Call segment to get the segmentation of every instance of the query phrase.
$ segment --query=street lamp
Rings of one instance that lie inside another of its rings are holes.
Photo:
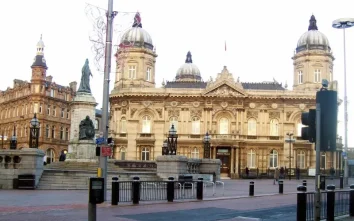
[[[16,131],[16,127],[14,124],[14,128],[13,135],[11,138],[10,145],[10,149],[17,149],[17,142]]]
[[[166,139],[163,143],[162,150],[162,155],[168,155],[168,144]]]
[[[169,135],[167,141],[168,147],[168,151],[167,155],[176,155],[177,151],[177,139],[178,137],[177,132],[173,124],[172,125],[169,131]]]
[[[210,142],[211,138],[209,134],[208,135],[208,131],[204,137],[203,141],[204,145],[204,158],[206,159],[210,159]]]
[[[30,124],[30,136],[29,147],[32,148],[38,148],[39,129],[39,127],[40,123],[36,116],[36,112],[33,119],[31,119]]]
[[[354,26],[354,18],[341,18],[332,22],[332,27],[338,29],[343,29],[343,42],[344,62],[344,150],[347,154],[348,150],[348,143],[347,132],[348,134],[347,125],[348,121],[347,104],[347,94],[346,73],[346,48],[345,29],[349,28]],[[347,159],[348,158],[344,157],[344,183],[348,185],[348,164]]]
[[[286,141],[284,142],[289,143],[289,166],[288,170],[289,180],[291,180],[291,157],[292,159],[291,152],[291,143],[294,143],[295,141],[295,139],[292,139],[293,134],[292,132],[288,132],[286,135],[290,137],[284,140]]]

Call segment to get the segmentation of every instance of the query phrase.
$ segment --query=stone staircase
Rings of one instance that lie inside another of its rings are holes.
[[[44,190],[48,189],[67,190],[87,190],[89,181],[88,178],[97,176],[97,172],[98,163],[76,162],[58,162],[45,166],[44,170],[37,189],[41,189]],[[108,182],[107,188],[111,190],[111,181],[114,176],[118,177],[120,181],[130,181],[136,176],[140,177],[140,180],[157,181],[163,180],[155,174],[157,173],[153,171],[128,171],[116,167],[112,164],[108,164],[108,172],[107,176]]]

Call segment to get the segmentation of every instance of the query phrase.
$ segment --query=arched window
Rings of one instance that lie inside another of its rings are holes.
[[[142,133],[151,133],[151,122],[150,117],[146,115],[146,117],[145,115],[142,119]]]
[[[279,136],[279,124],[277,119],[272,119],[270,122],[270,136]]]
[[[146,73],[146,81],[150,81],[151,79],[151,69],[152,68],[148,67]]]
[[[219,121],[219,134],[229,134],[229,120],[226,118],[221,118]]]
[[[303,82],[303,73],[300,69],[300,71],[298,71],[298,84],[302,84]]]
[[[54,149],[50,148],[49,147],[46,151],[46,160],[47,164],[49,164],[55,161],[55,153]]]
[[[46,135],[45,133],[46,138],[49,138],[49,125],[46,125],[46,133],[45,131]]]
[[[64,129],[62,126],[60,129],[60,139],[63,140],[64,140]]]
[[[95,130],[98,130],[99,128],[99,123],[98,119],[95,119],[94,122],[94,126]]]
[[[316,69],[314,73],[314,82],[316,83],[320,83],[321,81],[321,71],[318,69]]]
[[[173,124],[176,131],[178,131],[178,117],[171,117],[170,119],[170,123],[169,128],[173,127],[172,126],[172,124]]]
[[[150,160],[149,154],[150,156],[149,148],[145,147],[143,148],[142,149],[141,156],[141,160],[147,161]]]
[[[192,134],[200,134],[200,121],[198,117],[193,117],[192,120]]]
[[[199,149],[196,147],[194,147],[192,152],[191,153],[191,158],[199,159]]]
[[[321,154],[321,158],[320,162],[321,166],[321,169],[326,169],[326,152],[322,152]]]
[[[55,138],[55,126],[52,126],[51,137],[51,138]]]
[[[256,136],[257,134],[257,124],[256,119],[252,118],[251,117],[248,121],[248,135]]]
[[[305,153],[304,151],[300,151],[298,154],[297,159],[298,165],[297,165],[300,169],[304,169],[305,167]]]
[[[65,140],[69,140],[69,128],[66,128],[65,133]]]
[[[270,158],[269,156],[270,161],[269,162],[269,166],[270,168],[274,168],[278,167],[278,152],[276,150],[272,150],[270,153]]]
[[[126,119],[127,118],[123,117],[121,119],[121,125],[120,132],[122,133],[126,133],[127,132],[126,127]]]
[[[121,148],[120,153],[120,158],[121,160],[125,160],[125,158],[126,152],[124,148]]]
[[[252,149],[248,152],[247,161],[247,166],[250,168],[255,168],[256,166],[256,152]]]

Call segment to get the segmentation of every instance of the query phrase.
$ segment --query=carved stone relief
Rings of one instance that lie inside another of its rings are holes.
[[[247,118],[258,118],[258,112],[256,111],[247,111]]]
[[[222,96],[235,96],[240,95],[240,93],[227,86],[224,86],[220,87],[208,94],[210,94]]]
[[[277,118],[275,119],[280,119],[280,112],[276,112],[272,111],[273,112],[269,112],[269,118],[272,119]]]
[[[169,104],[174,107],[178,105],[178,102],[174,101]]]
[[[199,107],[200,103],[197,101],[196,101],[191,104],[195,107]]]
[[[156,110],[157,114],[158,112],[159,118],[162,118],[162,110],[163,109],[159,108],[157,109]]]
[[[130,117],[134,117],[133,116],[137,110],[137,108],[132,108],[130,112]]]
[[[299,108],[302,110],[304,110],[306,106],[305,104],[299,104]]]
[[[202,114],[202,110],[192,110],[190,111],[191,117],[197,117],[201,118]]]
[[[270,106],[274,109],[275,109],[279,106],[275,103],[274,103]]]
[[[127,106],[128,102],[126,101],[122,101],[121,104],[123,106]]]
[[[178,110],[170,110],[169,109],[168,114],[169,117],[176,116],[174,117],[179,117],[180,111]]]
[[[254,109],[256,105],[255,104],[255,103],[251,103],[250,102],[249,107],[253,109],[253,107]]]
[[[221,102],[221,107],[223,107],[225,109],[228,105],[228,103],[224,101],[225,102]]]
[[[142,105],[146,108],[152,105],[153,104],[152,101],[144,101],[143,100]]]
[[[286,120],[289,121],[290,117],[293,112],[292,111],[288,111],[287,113],[286,111]]]
[[[126,114],[126,109],[124,107],[122,110],[122,114]]]

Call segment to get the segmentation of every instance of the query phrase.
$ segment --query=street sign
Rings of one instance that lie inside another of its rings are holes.
[[[342,156],[345,157],[347,156],[347,153],[346,152],[342,152]]]
[[[110,156],[111,156],[112,152],[112,150],[110,146],[101,146],[101,156],[105,157]]]
[[[98,144],[98,145],[103,143],[104,141],[104,137],[100,137],[96,139],[96,144]]]

